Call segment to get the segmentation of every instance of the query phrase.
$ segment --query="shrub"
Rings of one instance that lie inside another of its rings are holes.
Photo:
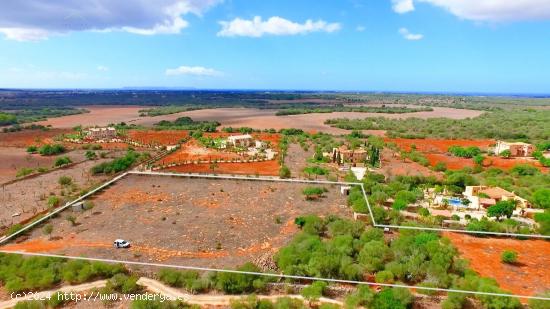
[[[387,270],[382,270],[384,271],[377,272],[375,276],[375,281],[378,283],[393,283],[394,278],[394,274],[391,271]]]
[[[72,184],[73,181],[71,177],[67,176],[62,176],[58,179],[58,183],[63,186],[66,186]]]
[[[38,147],[33,145],[34,146],[30,146],[26,148],[28,149],[26,151],[29,153],[36,153],[38,151]]]
[[[285,165],[282,165],[279,170],[279,177],[284,179],[292,177],[291,176],[291,172],[289,168]]]
[[[47,201],[47,206],[51,208],[59,206],[61,202],[59,198],[56,196],[50,196]]]
[[[57,158],[54,164],[55,167],[58,167],[72,163],[72,160],[66,156],[62,156],[64,157]]]
[[[18,170],[16,174],[16,177],[23,177],[32,174],[34,171],[34,169],[30,168],[22,168]]]
[[[136,162],[140,156],[140,155],[132,151],[128,151],[124,157],[116,159],[110,162],[105,162],[95,166],[91,170],[93,174],[104,174],[117,173],[126,170]]]
[[[505,250],[501,255],[501,261],[504,263],[510,264],[514,264],[517,262],[518,256],[517,252],[509,250]]]
[[[206,279],[200,278],[199,272],[193,271],[177,271],[170,269],[161,269],[159,272],[159,279],[163,282],[173,287],[185,288],[187,290],[193,293],[203,292],[209,288],[210,282]]]
[[[236,294],[249,293],[258,290],[263,290],[267,282],[267,278],[263,276],[237,273],[219,272],[214,277],[215,287],[229,294]],[[247,263],[237,269],[237,270],[251,272],[261,272],[256,266],[251,263]]]
[[[326,188],[322,187],[307,187],[303,189],[302,193],[305,195],[307,201],[308,200],[313,200],[323,196],[323,192],[324,193],[328,191]]]
[[[52,145],[48,144],[39,148],[38,151],[41,155],[46,156],[48,156],[60,154],[65,152],[66,150],[64,146],[60,144],[54,144]]]
[[[306,299],[309,301],[316,301],[321,297],[322,297],[325,290],[327,286],[327,283],[323,281],[315,281],[310,285],[306,287],[301,291],[301,295]]]

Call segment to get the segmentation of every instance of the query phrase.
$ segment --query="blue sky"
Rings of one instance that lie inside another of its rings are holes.
[[[10,1],[0,4],[0,87],[31,88],[105,88],[159,86],[228,89],[285,89],[391,91],[483,92],[506,93],[550,93],[550,2],[539,0],[359,0],[319,1],[161,0],[157,1],[129,0],[118,6],[107,0],[75,0],[43,1],[41,6],[30,0]]]

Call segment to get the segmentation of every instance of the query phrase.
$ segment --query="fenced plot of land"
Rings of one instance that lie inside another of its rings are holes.
[[[290,241],[297,230],[294,220],[298,216],[307,214],[351,216],[351,211],[346,205],[346,196],[341,194],[339,185],[320,185],[328,190],[323,197],[313,201],[307,201],[302,193],[303,189],[311,184],[256,180],[211,179],[158,176],[146,176],[129,174],[95,197],[93,209],[82,212],[74,212],[68,209],[47,222],[54,227],[51,235],[45,235],[42,228],[35,228],[23,239],[4,246],[4,250],[40,252],[147,262],[179,263],[187,265],[213,267],[234,267],[245,262],[271,255]],[[129,249],[114,249],[111,242],[118,238],[129,240],[133,246]],[[67,220],[68,215],[74,217],[73,223]]]

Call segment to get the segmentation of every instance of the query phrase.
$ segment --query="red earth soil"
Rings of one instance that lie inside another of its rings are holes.
[[[391,142],[395,143],[402,149],[406,151],[410,151],[412,145],[416,145],[416,150],[424,152],[446,153],[449,147],[454,146],[458,146],[465,147],[474,146],[478,147],[483,150],[487,150],[490,146],[496,143],[494,140],[467,140],[459,139],[455,140],[435,139],[416,139],[394,138],[384,138],[385,142]]]
[[[158,163],[163,165],[173,163],[177,163],[186,161],[203,160],[222,160],[243,159],[243,157],[236,153],[228,151],[219,151],[219,150],[202,147],[197,140],[192,139],[181,146],[181,148],[165,157],[160,161]],[[272,147],[276,149],[277,148],[281,137],[280,134],[260,133],[253,133],[252,136],[256,139],[266,142],[270,142]],[[204,133],[202,136],[214,138],[224,138],[233,135],[238,135],[235,133],[216,132],[214,133]]]
[[[481,238],[459,233],[444,232],[444,236],[450,239],[453,245],[458,248],[460,255],[470,261],[470,267],[484,277],[494,278],[503,289],[517,295],[535,295],[541,293],[550,289],[550,271],[547,270],[550,266],[550,242],[542,240],[521,240],[506,238]],[[512,265],[506,264],[501,262],[501,253],[506,250],[512,250],[518,253],[518,264]]]
[[[46,131],[38,130],[25,130],[17,132],[0,133],[0,146],[5,147],[18,147],[25,148],[32,145],[38,145],[49,144],[54,143],[53,138],[58,135],[63,134],[71,133],[73,131],[69,129],[51,129]]]
[[[414,144],[417,151],[422,152],[425,157],[429,160],[431,166],[435,166],[438,162],[443,162],[449,170],[458,170],[467,167],[473,167],[474,163],[472,159],[452,156],[447,153],[448,148],[452,146],[459,146],[463,147],[476,146],[483,150],[487,150],[492,145],[496,142],[492,140],[455,140],[433,139],[415,139],[393,138],[385,138],[385,142],[393,142],[400,148],[409,152]],[[518,164],[529,164],[539,168],[542,172],[547,172],[548,168],[542,167],[539,162],[534,160],[521,158],[512,158],[508,159],[497,157],[488,157],[484,162],[484,167],[495,167],[507,170],[512,168]]]
[[[163,145],[165,146],[178,144],[181,140],[188,137],[188,131],[176,130],[165,130],[161,131],[147,130],[148,131],[140,130],[132,130],[127,133],[128,138],[134,141],[143,145]]]
[[[189,164],[168,168],[167,170],[176,172],[189,173],[212,173],[227,174],[250,175],[275,176],[278,175],[279,169],[279,165],[277,160],[271,160],[269,161],[242,163],[218,163],[216,168],[212,171],[210,164]]]
[[[51,240],[41,239],[43,238],[34,239],[21,243],[12,244],[2,247],[2,250],[17,252],[30,252],[37,253],[44,252],[49,253],[65,249],[71,247],[85,247],[104,248],[106,249],[111,248],[112,244],[108,243],[85,241],[78,239],[73,233],[67,237],[70,239]],[[155,257],[157,261],[163,261],[175,256],[209,258],[214,258],[228,255],[228,253],[222,250],[214,252],[207,252],[197,251],[193,252],[189,251],[171,250],[160,248],[145,246],[133,245],[130,250]]]

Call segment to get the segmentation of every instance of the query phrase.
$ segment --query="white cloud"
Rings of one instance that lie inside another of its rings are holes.
[[[255,16],[252,20],[248,20],[237,18],[231,21],[221,21],[219,22],[222,28],[217,34],[218,36],[231,37],[238,36],[257,37],[261,37],[264,35],[290,35],[305,34],[313,32],[325,32],[329,33],[337,31],[341,29],[341,25],[338,23],[328,23],[322,20],[314,21],[310,19],[301,24],[276,16],[271,17],[264,22],[260,16]]]
[[[413,11],[415,10],[413,0],[392,0],[392,6],[393,10],[397,13],[402,14]]]
[[[183,18],[184,15],[190,14],[201,15],[204,11],[224,0],[158,0],[154,1],[142,0],[127,0],[123,1],[103,0],[61,0],[51,1],[19,0],[17,1],[5,1],[1,4],[0,15],[0,31],[8,39],[23,41],[34,41],[44,39],[50,36],[78,31],[123,31],[143,35],[166,34],[176,34],[189,25]]]
[[[366,29],[366,27],[360,25],[356,27],[356,31],[361,32],[365,31]]]
[[[165,73],[167,75],[172,76],[181,75],[204,76],[218,76],[222,75],[222,72],[220,72],[211,68],[207,68],[200,66],[182,66],[172,69],[167,69]]]
[[[427,3],[444,9],[448,11],[459,18],[477,21],[487,21],[491,22],[508,21],[537,20],[546,20],[550,19],[550,1],[546,0],[392,0],[394,10],[398,13],[406,13],[414,10],[414,3]]]
[[[406,28],[401,28],[397,31],[407,40],[413,40],[413,41],[417,40],[421,40],[424,36],[421,34],[416,34],[410,33],[410,31]]]
[[[109,71],[109,67],[101,65],[100,65],[95,68],[99,71],[106,72],[104,71]]]

